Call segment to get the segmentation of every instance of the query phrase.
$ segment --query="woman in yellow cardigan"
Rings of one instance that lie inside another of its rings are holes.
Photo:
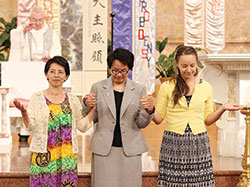
[[[220,117],[226,110],[235,111],[240,109],[239,105],[227,104],[213,112],[212,97],[212,89],[209,83],[197,77],[198,71],[197,65],[198,57],[194,48],[189,46],[183,46],[178,49],[175,58],[178,71],[177,77],[163,83],[160,88],[156,108],[156,112],[153,120],[156,124],[160,124],[166,116],[166,128],[163,137],[160,154],[158,182],[158,187],[173,186],[183,187],[186,186],[204,186],[208,187],[215,186],[212,165],[212,160],[208,136],[205,127],[210,125],[220,118]]]

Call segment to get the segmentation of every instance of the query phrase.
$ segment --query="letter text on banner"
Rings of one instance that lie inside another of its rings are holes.
[[[31,9],[36,6],[38,5],[38,0],[18,0],[17,7],[18,5],[17,10],[17,21],[18,25],[23,24],[27,22],[29,18]]]
[[[223,0],[206,0],[206,47],[214,53],[217,53],[225,47],[225,1]]]
[[[204,18],[203,20],[204,14],[204,4],[203,0],[185,0],[184,5],[184,45],[192,46],[197,47],[204,47]]]
[[[56,32],[60,39],[61,34],[60,29],[61,31],[61,27],[60,22],[61,24],[60,17],[61,19],[60,12],[60,0],[39,0],[39,4],[44,10],[46,14],[46,20],[47,24],[51,26]]]
[[[134,46],[135,62],[133,74],[133,79],[137,82],[142,83],[140,84],[146,85],[148,93],[153,93],[155,89],[155,60],[156,26],[155,16],[156,8],[156,4],[155,0],[135,0],[135,9],[134,7],[135,13],[135,27]]]
[[[84,43],[83,50],[84,66],[85,70],[106,70],[107,68],[107,61],[106,63],[107,55],[107,10],[108,6],[107,4],[107,0],[100,0],[96,1],[90,0],[85,0],[83,4],[83,32],[84,38],[83,45]]]

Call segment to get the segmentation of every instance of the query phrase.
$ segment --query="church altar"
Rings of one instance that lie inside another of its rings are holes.
[[[203,63],[205,67],[200,71],[200,77],[203,78],[211,84],[213,88],[213,93],[214,103],[219,106],[228,103],[233,103],[243,105],[250,105],[250,54],[208,54],[206,55],[199,55],[199,60]],[[241,158],[243,154],[244,150],[245,138],[245,133],[246,123],[245,125],[244,115],[240,114],[240,112],[225,112],[221,118],[216,124],[218,129],[217,154],[220,156]]]

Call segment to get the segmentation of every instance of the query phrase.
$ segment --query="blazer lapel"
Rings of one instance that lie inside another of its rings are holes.
[[[116,111],[115,104],[114,93],[113,88],[112,81],[111,77],[109,77],[102,86],[103,90],[101,93],[102,93],[104,100],[106,103],[106,104],[110,110],[112,115],[113,115],[114,119],[116,119]]]
[[[129,79],[128,78],[126,84],[123,97],[122,102],[120,115],[120,119],[122,117],[131,101],[132,101],[133,95],[133,94],[135,87],[133,83],[132,85],[132,81]]]

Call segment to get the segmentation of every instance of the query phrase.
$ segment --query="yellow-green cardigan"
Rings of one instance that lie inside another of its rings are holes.
[[[206,131],[205,120],[208,115],[213,112],[212,97],[212,88],[210,84],[204,80],[200,83],[195,85],[195,89],[188,107],[187,102],[185,96],[181,97],[177,105],[173,106],[173,91],[175,87],[175,80],[170,80],[163,83],[160,88],[157,101],[156,110],[164,119],[166,115],[166,128],[165,130],[173,132],[180,134],[184,134],[185,129],[188,123],[192,130],[193,134],[201,133]]]

